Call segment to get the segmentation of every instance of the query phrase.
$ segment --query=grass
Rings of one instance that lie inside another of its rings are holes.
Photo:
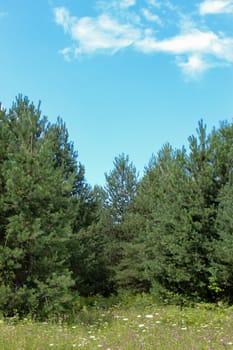
[[[71,323],[49,321],[39,323],[26,319],[20,321],[15,318],[0,321],[0,350],[41,350],[54,349],[58,350],[79,349],[130,350],[158,350],[194,350],[233,349],[233,308],[206,304],[199,304],[194,307],[187,307],[182,310],[176,306],[158,306],[142,297],[132,304],[120,304],[106,308],[97,304],[91,307],[83,307],[81,311],[77,312],[76,319]]]

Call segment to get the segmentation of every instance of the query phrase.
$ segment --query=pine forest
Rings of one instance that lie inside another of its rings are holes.
[[[175,149],[169,144],[164,144],[156,155],[152,156],[141,177],[127,154],[122,153],[113,160],[113,169],[105,174],[105,185],[92,187],[86,181],[84,165],[80,163],[78,154],[69,138],[68,131],[63,120],[59,117],[54,124],[43,116],[39,105],[35,105],[26,97],[19,95],[9,110],[0,108],[0,312],[6,317],[31,315],[40,321],[51,315],[62,315],[71,313],[81,298],[100,296],[106,299],[124,293],[135,295],[143,293],[153,295],[158,301],[182,305],[196,302],[233,303],[233,122],[223,121],[208,133],[206,123],[201,119],[193,135],[188,136],[188,148]]]

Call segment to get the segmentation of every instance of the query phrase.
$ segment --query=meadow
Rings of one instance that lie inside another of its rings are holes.
[[[38,322],[26,318],[20,321],[17,317],[0,320],[0,350],[40,350],[55,349],[59,350],[78,349],[129,350],[159,349],[157,350],[194,350],[233,349],[233,308],[222,305],[200,304],[190,307],[182,307],[169,305],[162,306],[140,297],[136,302],[130,304],[124,303],[109,306],[97,302],[91,306],[84,306],[73,316],[73,320],[52,319],[45,322]]]

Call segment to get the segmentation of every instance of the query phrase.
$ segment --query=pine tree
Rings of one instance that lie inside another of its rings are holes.
[[[153,163],[151,163],[143,180],[143,191],[144,203],[148,203],[148,208],[145,212],[145,217],[147,222],[144,230],[145,250],[145,267],[147,274],[149,280],[153,286],[154,292],[158,293],[158,288],[160,291],[166,290],[175,294],[184,294],[188,295],[196,290],[195,280],[192,281],[192,277],[195,253],[191,251],[191,226],[187,210],[187,206],[192,200],[188,191],[189,185],[189,180],[187,176],[185,167],[186,157],[185,151],[174,151],[170,145],[165,145],[158,154]]]
[[[7,314],[12,314],[16,311],[22,314],[29,312],[61,312],[71,298],[68,292],[73,283],[69,269],[69,253],[67,248],[72,232],[73,219],[72,208],[72,194],[76,175],[72,150],[66,159],[62,153],[69,146],[64,136],[66,132],[60,121],[55,125],[50,125],[45,117],[41,117],[40,106],[36,107],[25,97],[19,96],[10,110],[4,123],[9,136],[5,159],[2,166],[5,191],[2,201],[3,215],[5,222],[4,229],[1,233],[0,259],[1,298],[2,306]]]
[[[109,284],[109,262],[106,255],[106,237],[104,234],[104,226],[101,219],[102,215],[101,213],[103,206],[102,197],[99,193],[103,191],[96,186],[93,190],[86,185],[83,189],[82,194],[77,196],[73,209],[75,213],[75,218],[73,228],[73,233],[69,244],[70,260],[70,265],[75,284],[73,289],[83,296],[88,296],[96,294],[108,295],[112,290]]]
[[[2,108],[0,103],[0,242],[2,243],[4,240],[4,230],[6,222],[5,216],[4,213],[4,205],[3,207],[4,201],[3,201],[5,194],[5,184],[3,172],[4,162],[6,161],[7,157],[7,151],[6,153],[7,146],[10,140],[9,135],[9,131],[7,125],[7,118],[6,111]]]
[[[229,124],[225,122],[221,124],[219,129],[213,131],[212,138],[215,150],[215,182],[219,189],[219,194],[217,199],[218,205],[218,209],[216,223],[215,227],[216,227],[218,238],[214,247],[214,253],[211,268],[210,286],[209,287],[216,295],[217,299],[222,298],[222,299],[231,303],[233,302],[233,285],[232,281],[233,261],[232,253],[233,245],[233,160],[232,156],[233,152],[233,123]]]
[[[119,282],[120,276],[120,270],[122,270],[122,262],[126,255],[126,247],[131,239],[129,233],[125,228],[127,224],[126,217],[128,211],[132,208],[136,193],[138,181],[138,175],[135,167],[132,162],[130,162],[129,157],[122,154],[114,159],[114,168],[109,174],[105,174],[106,180],[106,185],[103,192],[103,210],[101,216],[102,229],[104,237],[106,237],[106,246],[107,258],[112,272],[112,276],[109,283],[118,288],[121,283]]]
[[[138,177],[136,169],[132,162],[130,162],[128,155],[122,154],[115,158],[113,165],[115,165],[113,169],[109,174],[105,174],[106,182],[105,190],[106,196],[105,203],[111,216],[113,225],[117,225],[123,222],[125,214],[129,208],[136,193],[137,183],[137,177]]]
[[[215,298],[213,290],[209,284],[212,280],[211,273],[211,266],[216,254],[215,247],[219,238],[219,234],[216,228],[216,221],[218,210],[218,197],[221,189],[226,180],[230,167],[230,154],[225,152],[229,147],[230,143],[226,144],[223,137],[223,131],[214,131],[208,136],[206,132],[206,127],[201,120],[197,130],[197,136],[189,137],[190,151],[188,155],[183,151],[173,151],[169,146],[165,146],[158,155],[154,162],[148,170],[142,182],[141,191],[139,191],[147,222],[143,230],[146,241],[146,266],[149,279],[155,288],[171,292],[175,295],[183,295],[187,297],[211,300]],[[224,134],[229,133],[225,129]],[[221,160],[220,154],[224,155]]]

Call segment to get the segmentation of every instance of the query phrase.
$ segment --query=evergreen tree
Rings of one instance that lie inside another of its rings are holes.
[[[232,304],[233,300],[233,253],[232,255],[233,247],[233,186],[232,182],[228,184],[226,184],[219,198],[220,203],[219,208],[217,222],[217,229],[220,237],[215,247],[215,258],[211,269],[212,275],[210,279],[210,286],[217,295],[217,297],[227,301]]]
[[[122,269],[121,262],[125,258],[126,250],[126,246],[131,239],[129,232],[125,229],[127,212],[132,208],[136,194],[138,179],[138,175],[135,167],[132,162],[130,162],[129,157],[122,154],[114,159],[114,168],[109,174],[105,174],[106,180],[106,185],[103,194],[103,210],[101,216],[101,220],[103,233],[106,238],[107,259],[112,271],[112,277],[109,283],[119,288],[118,273]]]
[[[72,148],[67,142],[67,135],[64,126],[60,121],[55,125],[48,124],[47,119],[41,116],[40,107],[36,108],[28,99],[19,96],[7,115],[4,125],[9,136],[5,159],[2,166],[5,191],[2,201],[2,215],[5,221],[4,227],[1,231],[0,277],[1,283],[0,299],[2,308],[9,314],[13,314],[16,310],[20,313],[33,312],[60,312],[72,298],[68,292],[73,283],[69,269],[69,253],[67,248],[72,232],[73,219],[72,206],[72,195],[76,177],[75,159]]]
[[[226,180],[226,174],[229,173],[230,156],[223,151],[230,147],[223,142],[223,136],[219,137],[219,132],[214,131],[208,136],[206,132],[206,127],[201,120],[197,130],[197,136],[189,137],[190,151],[187,157],[186,151],[174,151],[166,145],[158,155],[154,163],[147,172],[142,182],[142,192],[138,191],[141,196],[143,191],[142,206],[146,206],[145,212],[147,223],[146,230],[144,229],[146,241],[146,265],[149,279],[157,288],[188,297],[195,297],[207,300],[213,300],[215,296],[212,288],[208,288],[211,280],[211,268],[215,255],[215,247],[219,237],[215,224],[218,210],[218,196],[222,185]],[[220,154],[225,154],[221,161]]]
[[[216,224],[218,239],[215,245],[213,260],[211,270],[210,284],[209,288],[215,292],[218,299],[221,298],[231,303],[233,302],[233,285],[232,281],[233,261],[232,253],[233,245],[233,156],[233,123],[229,124],[226,122],[220,124],[219,130],[214,130],[212,136],[215,152],[215,170],[216,168],[215,179],[216,184],[220,189],[218,198],[218,210]]]
[[[77,161],[78,155],[69,137],[65,124],[60,118],[52,125],[41,115],[40,106],[36,107],[25,97],[19,96],[8,112],[0,107],[0,308],[6,315],[34,313],[39,316],[64,312],[71,305],[73,296],[80,294],[84,296],[99,294],[108,295],[120,289],[127,289],[131,291],[152,291],[164,297],[173,297],[212,301],[221,298],[232,302],[233,285],[232,281],[233,215],[233,124],[223,123],[209,134],[202,120],[198,123],[197,134],[189,137],[189,150],[175,150],[167,143],[150,162],[143,177],[139,183],[136,168],[124,153],[115,158],[113,170],[106,174],[106,186],[92,188],[86,183],[84,166]]]
[[[7,157],[7,151],[6,153],[7,146],[10,140],[9,135],[9,131],[7,125],[7,118],[6,111],[2,108],[0,103],[0,242],[3,242],[4,238],[4,230],[6,223],[6,219],[4,213],[3,207],[4,201],[3,201],[5,194],[5,184],[3,172],[4,162],[6,161]]]
[[[129,156],[122,154],[115,158],[113,165],[115,165],[113,169],[109,174],[105,174],[106,181],[105,192],[106,193],[105,204],[111,216],[113,225],[117,225],[121,223],[124,219],[125,214],[129,208],[136,193],[137,183],[137,177],[138,177],[136,169],[132,162],[129,161]]]
[[[185,151],[174,151],[170,145],[165,145],[159,153],[153,164],[150,165],[145,176],[143,187],[145,192],[142,194],[144,198],[144,202],[148,203],[148,208],[145,212],[147,223],[144,230],[145,248],[145,267],[147,274],[149,280],[153,286],[154,292],[159,293],[166,290],[175,294],[180,294],[189,295],[197,290],[198,286],[197,284],[198,280],[193,274],[194,270],[199,268],[199,260],[196,256],[196,252],[195,245],[193,241],[195,234],[192,238],[192,227],[189,214],[187,208],[192,201],[192,193],[189,192],[189,179],[187,175],[185,166],[186,158]]]
[[[216,298],[216,292],[213,287],[215,279],[211,274],[212,268],[212,262],[216,260],[221,249],[218,249],[219,243],[222,239],[222,231],[217,229],[218,225],[215,223],[219,221],[219,215],[222,211],[221,206],[219,210],[219,196],[222,192],[223,188],[229,181],[232,172],[233,132],[233,126],[225,122],[221,123],[218,129],[214,129],[207,137],[206,132],[206,128],[201,121],[199,124],[199,143],[198,147],[193,136],[191,140],[191,154],[189,158],[189,166],[190,174],[193,175],[193,187],[195,191],[195,202],[199,205],[192,212],[192,219],[200,245],[198,251],[203,266],[202,271],[203,284],[206,286],[206,295],[212,300]]]
[[[70,265],[75,283],[74,288],[81,296],[87,296],[97,294],[108,295],[112,290],[109,284],[109,262],[106,255],[106,236],[104,233],[104,224],[102,221],[102,214],[101,214],[103,206],[102,195],[99,193],[103,190],[96,186],[93,190],[86,188],[83,192],[83,196],[78,197],[77,205],[74,207],[76,216],[74,222],[73,233],[69,245],[69,251],[71,255],[70,260]]]

